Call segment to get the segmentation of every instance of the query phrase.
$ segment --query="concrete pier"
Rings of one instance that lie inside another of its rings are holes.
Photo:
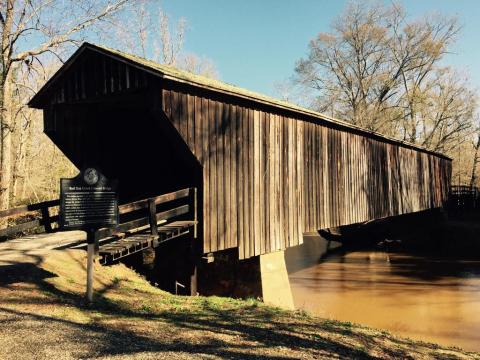
[[[283,251],[278,251],[260,256],[260,265],[262,289],[262,294],[263,300],[266,304],[280,307],[286,309],[294,309],[294,304],[284,256],[285,252]]]

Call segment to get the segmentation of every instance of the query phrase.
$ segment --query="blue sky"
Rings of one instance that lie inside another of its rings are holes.
[[[174,20],[183,17],[187,20],[189,29],[186,35],[185,50],[210,58],[215,64],[223,81],[269,95],[275,95],[274,84],[287,78],[293,74],[295,62],[306,54],[308,42],[318,33],[328,31],[331,22],[342,12],[348,1],[332,0],[291,0],[243,0],[239,1],[215,0],[165,0],[157,2]],[[457,15],[463,28],[453,49],[454,54],[448,56],[445,63],[469,72],[473,86],[480,90],[480,0],[405,0],[401,2],[410,16],[417,17],[427,12],[437,11],[445,15]]]

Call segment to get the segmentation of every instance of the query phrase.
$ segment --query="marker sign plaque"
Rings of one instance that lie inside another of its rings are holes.
[[[104,227],[110,227],[118,225],[119,216],[118,209],[117,181],[108,180],[97,168],[90,167],[83,170],[76,177],[69,179],[61,179],[60,204],[60,227],[64,230],[83,230],[87,231]]]

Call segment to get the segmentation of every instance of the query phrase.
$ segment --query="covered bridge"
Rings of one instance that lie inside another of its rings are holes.
[[[94,163],[108,175],[120,179],[121,200],[125,202],[190,186],[198,186],[200,198],[200,225],[204,254],[237,247],[240,259],[285,249],[302,243],[302,233],[440,207],[446,202],[452,161],[444,155],[362,129],[324,115],[220,82],[96,45],[84,43],[30,102],[30,106],[44,110],[45,132],[78,168]]]

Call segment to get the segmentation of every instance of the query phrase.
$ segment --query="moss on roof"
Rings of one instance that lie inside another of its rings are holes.
[[[117,55],[121,57],[142,65],[151,69],[158,71],[164,75],[175,79],[184,81],[223,91],[266,102],[283,107],[286,107],[294,110],[311,113],[313,115],[325,118],[325,115],[319,113],[287,102],[239,87],[225,82],[199,75],[167,65],[158,63],[135,55],[122,52],[118,50],[109,48],[104,46],[94,45],[96,47]],[[336,122],[341,122],[351,127],[352,124],[336,119]]]

